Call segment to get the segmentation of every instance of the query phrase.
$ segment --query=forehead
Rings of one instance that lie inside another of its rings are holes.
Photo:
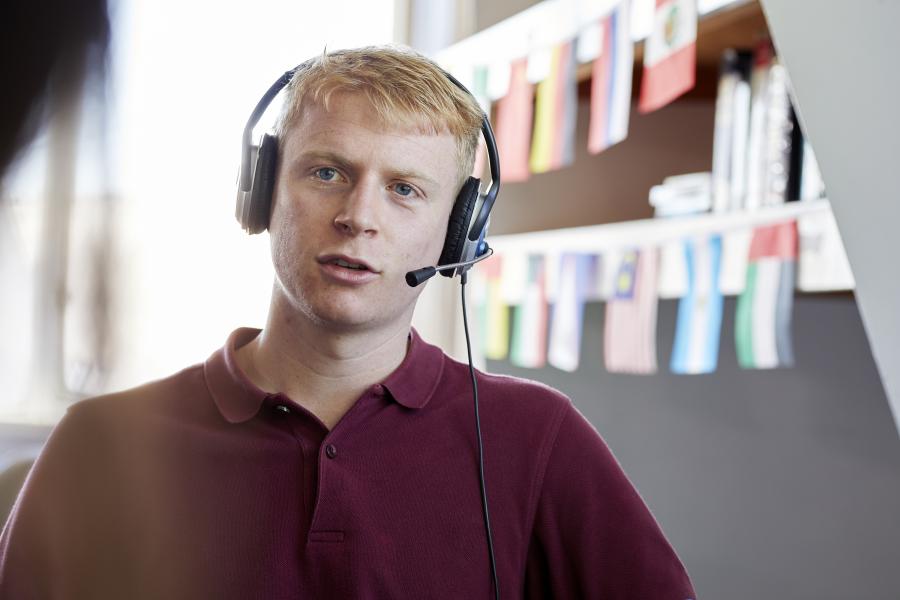
[[[306,102],[294,124],[284,132],[283,151],[287,160],[309,152],[322,152],[337,153],[349,160],[364,161],[371,167],[379,166],[406,169],[428,170],[430,176],[455,182],[459,164],[456,140],[448,131],[434,132],[422,124],[408,122],[387,123],[363,95],[342,94],[331,97],[327,107],[317,102]]]

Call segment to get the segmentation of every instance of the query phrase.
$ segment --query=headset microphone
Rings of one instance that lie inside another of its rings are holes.
[[[426,267],[408,272],[405,277],[406,281],[410,287],[416,287],[434,276],[437,272],[464,267],[470,267],[475,264],[490,257],[494,251],[484,242],[482,242],[483,250],[473,259],[456,263]]]

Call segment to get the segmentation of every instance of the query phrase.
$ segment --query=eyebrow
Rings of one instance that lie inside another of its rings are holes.
[[[352,170],[356,168],[354,163],[341,155],[331,151],[324,150],[320,151],[316,150],[302,153],[295,162],[295,164],[311,161],[322,161],[347,170]],[[421,181],[437,189],[441,187],[436,180],[419,171],[411,169],[391,169],[390,174],[391,178],[408,179],[413,179]]]

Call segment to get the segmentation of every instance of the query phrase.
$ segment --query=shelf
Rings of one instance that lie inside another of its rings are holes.
[[[498,253],[586,252],[601,252],[608,249],[659,245],[686,237],[744,229],[793,220],[800,216],[831,211],[828,200],[816,200],[790,203],[749,212],[739,212],[716,214],[709,213],[696,216],[645,219],[615,223],[488,237],[491,247]]]

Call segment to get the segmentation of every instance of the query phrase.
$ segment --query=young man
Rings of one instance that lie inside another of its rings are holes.
[[[265,330],[238,329],[205,363],[137,389],[78,403],[58,426],[34,469],[2,537],[1,598],[489,598],[494,594],[481,502],[469,369],[422,340],[410,325],[418,292],[405,283],[405,273],[439,260],[455,195],[472,169],[482,116],[476,103],[431,62],[411,52],[387,47],[335,52],[312,61],[293,78],[278,129],[278,166],[269,226],[276,277]],[[504,597],[693,599],[686,571],[600,437],[562,394],[534,382],[478,373],[485,476],[500,589]]]

